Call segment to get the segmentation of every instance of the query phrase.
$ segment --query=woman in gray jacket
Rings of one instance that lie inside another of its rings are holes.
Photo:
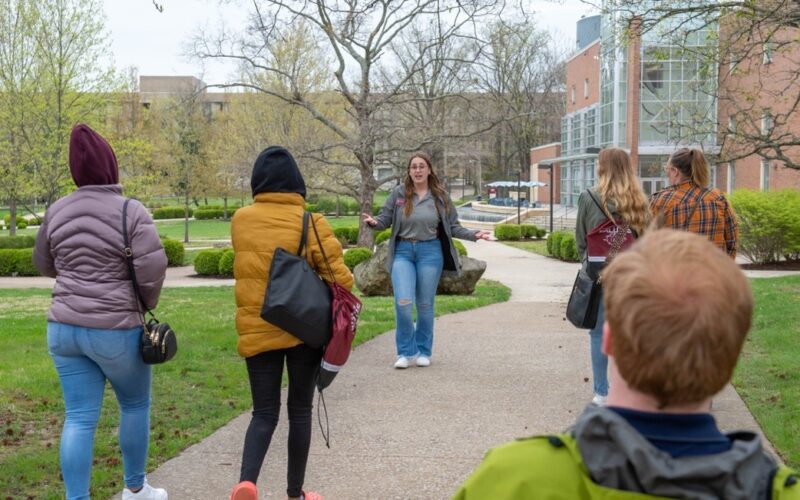
[[[48,346],[62,385],[66,414],[61,438],[60,461],[67,499],[89,499],[94,436],[100,414],[106,380],[110,382],[120,406],[119,442],[123,457],[124,481],[123,499],[168,499],[165,490],[150,487],[145,479],[149,434],[151,367],[143,362],[141,356],[142,314],[129,277],[122,234],[122,209],[124,201],[115,155],[108,143],[88,126],[80,124],[73,128],[70,139],[69,164],[72,177],[78,189],[50,206],[37,235],[33,261],[42,274],[56,278],[47,319]],[[146,308],[156,308],[168,260],[150,215],[138,201],[129,202],[127,219],[137,278]]]
[[[490,239],[490,232],[469,230],[459,224],[456,210],[434,171],[429,156],[422,152],[417,152],[410,157],[404,183],[393,190],[378,216],[374,218],[368,214],[362,214],[363,220],[377,231],[392,226],[387,263],[387,269],[391,274],[396,314],[396,337],[397,357],[394,367],[400,369],[407,368],[412,360],[420,367],[429,366],[432,353],[435,293],[443,270],[458,273],[460,269],[457,251],[452,242],[452,237],[474,241],[478,239]],[[413,321],[413,306],[416,302],[417,322]]]

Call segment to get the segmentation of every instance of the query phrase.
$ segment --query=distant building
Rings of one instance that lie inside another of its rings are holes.
[[[177,98],[198,94],[201,101],[204,105],[204,111],[208,115],[227,110],[233,93],[213,92],[208,92],[204,82],[192,76],[140,76],[139,84],[140,104],[147,109],[155,101],[160,99]]]

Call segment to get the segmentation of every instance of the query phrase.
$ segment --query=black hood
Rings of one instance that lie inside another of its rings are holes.
[[[283,193],[297,193],[306,198],[306,189],[303,177],[294,159],[287,149],[280,146],[270,146],[261,152],[255,162],[251,177],[251,185],[253,198],[260,193],[270,192]]]

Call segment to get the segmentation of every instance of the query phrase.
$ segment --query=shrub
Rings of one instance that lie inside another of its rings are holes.
[[[391,237],[391,228],[387,228],[379,232],[375,237],[375,245],[377,245],[387,240]]]
[[[28,223],[24,220],[20,222],[17,222],[16,228],[19,229],[26,229],[28,225]]]
[[[10,214],[6,214],[3,218],[5,225],[6,226],[10,227],[10,222],[11,218]],[[17,227],[21,222],[26,222],[25,218],[18,214],[15,218],[16,219]]]
[[[460,256],[467,256],[467,250],[463,243],[461,241],[457,240],[454,239],[453,242],[455,247],[457,251]]]
[[[233,277],[233,271],[235,254],[232,249],[225,249],[222,253],[219,259],[218,268],[218,274],[225,276]]]
[[[566,233],[559,231],[555,231],[548,236],[547,243],[547,250],[548,254],[554,257],[559,258],[561,249],[560,251],[561,240]]]
[[[578,253],[575,237],[573,234],[564,232],[560,242],[560,259],[567,261],[574,261],[576,262],[580,260]]]
[[[333,231],[336,238],[341,242],[343,246],[349,243],[349,234],[350,232],[348,227],[336,227]]]
[[[204,250],[199,252],[195,259],[194,264],[195,271],[199,275],[217,275],[219,268],[219,264],[223,251],[221,250]]]
[[[775,262],[782,256],[795,259],[800,253],[800,219],[797,215],[800,211],[800,192],[790,189],[772,192],[763,192],[744,190],[738,190],[730,196],[730,200],[736,213],[740,231],[738,248],[740,253],[756,263]]]
[[[317,202],[317,211],[324,214],[331,213],[335,212],[336,208],[336,203],[335,199],[324,197],[326,198],[320,198]]]
[[[163,219],[184,218],[185,214],[185,210],[183,206],[167,206],[165,207],[161,207],[153,210],[153,219]],[[189,217],[193,217],[193,209],[189,206]]]
[[[33,248],[28,248],[26,249],[18,249],[13,251],[15,252],[14,259],[14,271],[16,271],[19,276],[39,276],[40,274],[35,266],[33,262]]]
[[[374,203],[373,202],[372,209],[372,215],[375,216],[379,215],[382,207],[382,205]]]
[[[167,258],[169,266],[179,266],[183,265],[185,250],[183,243],[179,241],[171,239],[163,239],[162,242]]]
[[[223,219],[223,210],[215,208],[203,208],[201,209],[197,208],[193,214],[195,219],[202,220]]]
[[[352,227],[348,227],[348,242],[352,244],[357,244],[358,240],[359,232],[359,227],[357,226],[350,226]]]
[[[498,240],[504,241],[515,240],[519,240],[521,236],[521,230],[519,225],[511,224],[501,224],[496,226],[495,227],[495,235]]]
[[[30,248],[34,247],[35,243],[35,237],[29,235],[25,235],[21,236],[20,235],[16,236],[0,236],[0,248],[14,249],[25,248]]]
[[[305,210],[311,213],[313,213],[318,212],[317,205],[314,203],[306,203],[305,208]]]
[[[10,276],[15,268],[15,263],[16,249],[0,249],[0,276]]]
[[[536,228],[535,238],[539,240],[545,237],[547,233],[546,229],[542,228]]]
[[[359,247],[348,249],[344,254],[344,262],[347,267],[352,271],[357,265],[369,259],[373,254],[372,250],[367,248]]]
[[[524,224],[520,225],[521,237],[524,238],[533,238],[537,234],[538,228],[534,225],[528,225]]]

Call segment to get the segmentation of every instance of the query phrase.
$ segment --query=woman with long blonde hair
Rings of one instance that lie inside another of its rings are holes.
[[[649,213],[648,202],[628,155],[624,150],[617,148],[608,148],[600,151],[598,159],[598,183],[594,189],[588,189],[581,194],[578,201],[578,212],[576,222],[576,240],[578,251],[581,256],[583,269],[591,275],[598,272],[590,266],[587,249],[587,236],[591,230],[609,220],[625,230],[629,228],[634,238],[640,236],[648,225]],[[590,331],[590,342],[593,379],[593,403],[601,405],[605,403],[608,392],[607,359],[601,348],[604,317],[604,309],[601,296],[596,325]]]

